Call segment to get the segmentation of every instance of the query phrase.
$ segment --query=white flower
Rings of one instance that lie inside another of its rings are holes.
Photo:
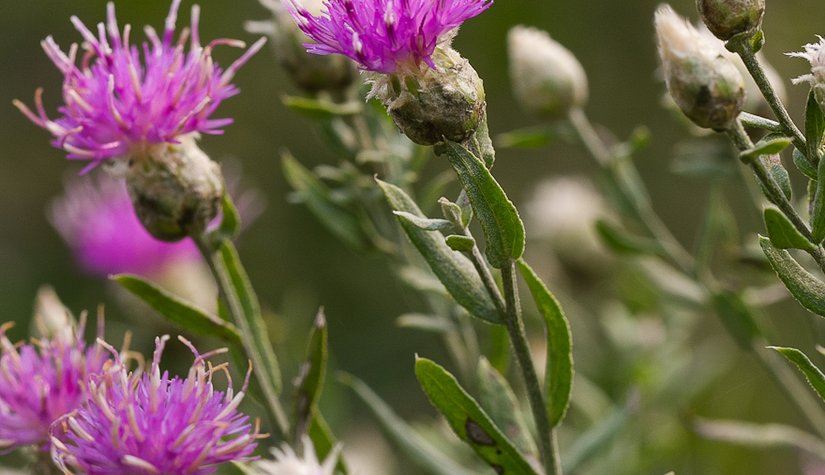
[[[334,448],[323,462],[319,462],[312,443],[305,435],[302,439],[304,451],[303,456],[299,456],[291,447],[285,444],[279,449],[273,447],[272,452],[275,460],[263,460],[252,463],[253,473],[257,475],[334,475],[341,448],[339,444]]]
[[[820,42],[808,44],[804,46],[804,51],[788,53],[788,56],[806,59],[811,65],[811,73],[793,79],[793,84],[798,84],[804,82],[808,82],[814,87],[825,88],[825,38],[818,36]]]

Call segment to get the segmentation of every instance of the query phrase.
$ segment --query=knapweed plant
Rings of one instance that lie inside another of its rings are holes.
[[[314,318],[302,355],[281,355],[235,244],[243,219],[254,217],[250,199],[234,204],[221,167],[201,146],[201,135],[221,135],[234,120],[217,115],[220,104],[241,92],[232,81],[268,42],[295,91],[282,97],[285,107],[310,119],[336,161],[311,168],[284,149],[279,163],[294,196],[339,241],[360,254],[381,260],[423,308],[411,308],[398,318],[399,326],[437,334],[444,346],[447,362],[415,355],[414,364],[397,372],[413,374],[440,418],[431,425],[409,423],[356,375],[343,372],[335,379],[363,401],[412,473],[537,475],[663,473],[672,468],[690,470],[683,452],[697,437],[752,447],[791,446],[801,457],[783,473],[819,473],[825,466],[825,377],[812,358],[814,348],[787,348],[765,322],[776,302],[791,296],[810,313],[825,317],[825,162],[825,39],[788,55],[809,61],[812,70],[792,82],[811,88],[801,127],[786,108],[781,80],[762,55],[765,0],[696,0],[700,23],[692,24],[663,4],[652,15],[668,109],[688,118],[672,123],[694,137],[682,144],[682,169],[710,180],[709,206],[691,249],[662,220],[634,162],[650,138],[643,126],[622,142],[589,121],[587,73],[574,54],[537,27],[513,26],[505,40],[514,104],[536,119],[537,125],[492,136],[496,114],[478,72],[453,44],[462,24],[473,29],[476,16],[497,14],[493,0],[260,0],[272,17],[246,23],[256,42],[201,38],[199,6],[191,6],[188,28],[178,28],[181,0],[173,0],[161,29],[121,24],[109,2],[104,21],[92,27],[72,16],[80,41],[65,48],[48,36],[41,47],[63,76],[62,105],[50,113],[38,88],[32,105],[13,101],[25,117],[51,135],[53,147],[86,164],[46,214],[87,275],[108,276],[132,295],[120,301],[131,306],[142,300],[184,335],[176,338],[191,355],[181,375],[165,369],[164,352],[172,337],[159,330],[150,358],[130,349],[129,331],[119,349],[104,335],[102,309],[95,340],[85,336],[86,314],[77,319],[47,290],[37,300],[36,334],[26,343],[11,340],[12,324],[0,325],[0,454],[15,454],[29,472],[127,475],[236,473],[282,475],[391,473],[391,467],[365,468],[349,463],[347,437],[340,441],[320,408],[331,338],[323,310]],[[724,372],[733,344],[766,374],[798,417],[794,424],[733,420],[691,405]],[[587,178],[546,179],[522,213],[500,182],[495,147],[533,149],[555,138],[567,139],[591,157],[601,191]],[[722,169],[735,172],[764,223],[759,233],[742,232],[722,193]],[[212,53],[229,47],[239,50],[233,62],[222,67]],[[722,473],[697,450],[696,473]],[[279,360],[301,363],[285,372],[297,376],[285,386]],[[584,365],[574,376],[573,341]],[[793,194],[801,180],[807,183],[801,198]],[[790,161],[799,172],[794,178],[784,165]],[[706,327],[708,313],[721,325]]]

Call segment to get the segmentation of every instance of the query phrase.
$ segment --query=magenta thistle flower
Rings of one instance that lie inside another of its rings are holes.
[[[325,9],[320,16],[313,15],[296,0],[290,0],[292,14],[302,31],[317,43],[306,45],[310,53],[321,54],[342,54],[356,61],[363,69],[386,74],[413,74],[419,71],[423,63],[433,69],[437,69],[432,57],[438,45],[451,39],[453,31],[465,21],[478,15],[492,5],[492,0],[326,0]]]
[[[199,6],[192,6],[191,27],[182,31],[175,40],[175,26],[180,0],[173,0],[162,35],[149,26],[144,29],[149,40],[138,47],[130,42],[131,27],[127,24],[121,31],[117,23],[113,2],[108,4],[106,24],[98,23],[96,34],[75,17],[70,19],[83,38],[83,53],[75,43],[65,53],[49,35],[41,44],[47,55],[64,75],[63,93],[64,105],[58,109],[61,116],[55,120],[48,117],[42,103],[42,88],[35,92],[36,114],[18,100],[13,102],[32,122],[50,132],[54,137],[53,145],[66,151],[70,159],[91,160],[88,169],[109,158],[127,155],[153,144],[178,142],[179,136],[191,133],[221,134],[224,127],[233,121],[228,118],[210,118],[222,101],[237,94],[239,90],[229,82],[241,66],[262,47],[265,39],[261,38],[225,70],[214,64],[210,53],[215,46],[222,45],[245,48],[243,41],[228,39],[216,39],[202,46],[198,29]],[[188,39],[189,49],[184,50]]]
[[[85,320],[81,320],[79,328],[56,333],[53,338],[38,338],[27,344],[13,345],[5,334],[12,324],[0,325],[0,453],[33,444],[47,450],[49,442],[49,429],[54,421],[78,407],[87,397],[86,381],[88,377],[101,371],[108,356],[98,345],[87,346],[83,338]],[[101,319],[98,329],[98,336],[102,336],[103,327]]]
[[[49,213],[51,222],[72,250],[79,265],[88,273],[105,277],[116,273],[132,273],[148,276],[156,276],[169,266],[179,262],[198,260],[200,255],[192,240],[183,240],[175,243],[161,241],[153,237],[143,226],[136,215],[124,181],[112,178],[105,174],[101,174],[90,180],[68,180],[65,194],[54,202]]]
[[[257,426],[252,426],[248,417],[236,410],[244,397],[249,375],[240,392],[234,395],[231,382],[225,392],[213,388],[212,377],[215,372],[228,372],[225,364],[213,367],[207,360],[224,349],[200,355],[191,342],[179,337],[193,352],[195,360],[186,378],[170,377],[167,371],[161,372],[159,362],[169,336],[156,338],[156,348],[148,371],[127,369],[128,357],[103,342],[98,342],[115,355],[115,361],[106,367],[102,373],[89,379],[89,398],[83,406],[59,420],[52,426],[52,458],[65,473],[81,473],[93,475],[206,474],[213,473],[218,465],[229,461],[249,459],[260,437]]]

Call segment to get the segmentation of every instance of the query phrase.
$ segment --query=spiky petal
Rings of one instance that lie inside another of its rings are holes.
[[[70,159],[91,160],[90,168],[105,159],[126,155],[152,144],[177,142],[179,136],[191,133],[219,134],[233,120],[228,118],[211,118],[222,101],[237,94],[238,90],[231,82],[235,73],[265,43],[261,38],[224,71],[214,63],[210,54],[215,46],[222,45],[244,48],[245,44],[240,40],[218,39],[202,46],[198,29],[200,9],[196,4],[192,9],[191,27],[183,29],[175,40],[175,25],[181,0],[173,0],[163,31],[159,34],[149,25],[145,29],[148,40],[141,45],[131,44],[131,26],[127,25],[121,30],[117,23],[113,2],[108,4],[106,23],[99,23],[95,29],[89,29],[77,16],[70,19],[83,38],[82,51],[75,43],[65,53],[49,35],[41,44],[46,54],[64,75],[63,90],[64,105],[58,109],[61,116],[55,119],[49,118],[42,103],[42,88],[35,92],[35,112],[19,101],[13,102],[32,122],[50,132],[54,137],[53,145],[66,151]]]
[[[257,426],[253,428],[248,416],[236,410],[245,395],[248,379],[239,393],[234,394],[230,380],[227,391],[219,391],[213,386],[212,377],[215,372],[228,372],[225,365],[213,366],[206,361],[222,349],[201,355],[190,342],[178,337],[196,356],[186,378],[174,377],[160,370],[160,361],[168,336],[156,338],[154,356],[147,371],[129,369],[128,356],[98,340],[115,356],[114,362],[89,380],[89,398],[83,406],[60,419],[52,427],[52,459],[67,473],[80,473],[94,475],[143,475],[156,474],[179,475],[200,475],[213,473],[219,464],[235,460],[249,459],[259,437]]]
[[[350,57],[366,70],[387,74],[404,74],[418,71],[423,64],[436,68],[432,56],[438,44],[450,40],[453,32],[465,21],[478,15],[492,5],[492,0],[326,0],[324,9],[320,15],[314,15],[301,5],[299,0],[291,0],[291,12],[299,26],[315,43],[306,45],[309,52],[317,54],[340,54]]]

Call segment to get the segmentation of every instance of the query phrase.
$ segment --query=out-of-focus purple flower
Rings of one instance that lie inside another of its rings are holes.
[[[228,373],[225,363],[214,367],[207,362],[208,358],[225,350],[200,354],[190,342],[178,337],[195,354],[195,360],[186,378],[174,377],[160,370],[160,359],[169,336],[156,338],[156,347],[149,371],[130,370],[127,356],[99,340],[116,358],[102,372],[89,378],[89,397],[84,405],[55,422],[52,427],[52,458],[65,473],[81,473],[93,475],[206,474],[213,473],[218,465],[229,461],[249,459],[260,437],[257,426],[253,428],[248,417],[237,410],[245,394],[248,378],[240,392],[235,396],[230,379],[227,391],[218,391],[212,385],[212,375],[217,372]]]
[[[219,134],[233,120],[228,118],[210,118],[222,101],[237,94],[239,90],[229,82],[241,66],[264,45],[264,38],[258,41],[225,70],[214,64],[210,53],[215,46],[224,45],[245,48],[243,41],[228,39],[216,39],[203,46],[198,32],[199,6],[192,6],[191,27],[185,30],[175,39],[175,25],[181,0],[173,0],[163,31],[160,35],[150,26],[144,28],[149,41],[139,46],[130,42],[131,26],[127,25],[121,30],[118,26],[113,2],[108,4],[106,23],[98,23],[95,34],[75,16],[70,19],[83,38],[83,52],[75,43],[64,53],[50,35],[41,43],[47,55],[64,75],[63,93],[64,105],[58,109],[62,116],[53,120],[48,117],[42,103],[42,88],[35,92],[36,114],[18,100],[13,103],[35,124],[48,130],[54,137],[53,145],[66,151],[70,159],[91,160],[89,168],[108,158],[122,156],[142,150],[153,144],[178,142],[179,136],[191,133]],[[187,40],[190,47],[185,51]]]
[[[160,241],[148,233],[137,217],[123,180],[114,179],[104,173],[90,179],[71,179],[67,181],[65,194],[53,203],[49,212],[50,221],[73,251],[76,260],[88,273],[103,276],[119,273],[133,273],[148,276],[154,276],[176,262],[197,260],[199,256],[198,250],[192,241],[187,239],[175,243]]]
[[[325,0],[325,10],[317,17],[300,5],[300,0],[291,0],[291,12],[302,31],[317,43],[306,45],[309,52],[317,54],[342,54],[356,61],[363,69],[386,74],[417,74],[423,63],[434,69],[433,54],[440,43],[450,41],[452,34],[463,22],[480,14],[492,4],[492,0]]]
[[[49,443],[49,428],[54,421],[78,407],[87,397],[86,381],[89,376],[100,373],[109,356],[97,345],[87,346],[83,338],[85,320],[81,319],[79,328],[56,332],[52,338],[38,338],[27,344],[15,345],[5,335],[11,324],[0,325],[0,453],[29,445],[35,445],[47,450]],[[97,335],[102,336],[103,326],[100,319]]]

